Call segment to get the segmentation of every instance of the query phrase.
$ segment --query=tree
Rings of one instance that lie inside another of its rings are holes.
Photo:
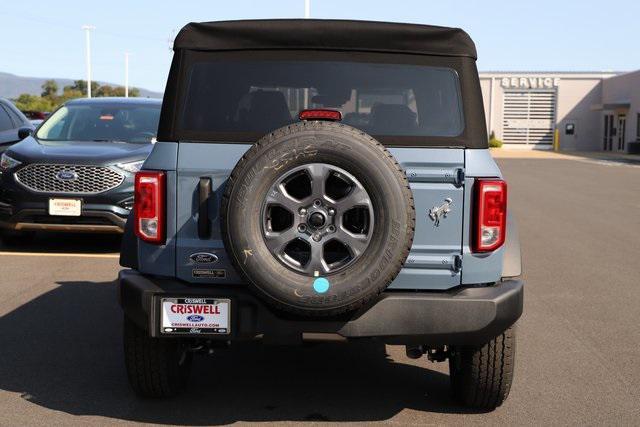
[[[50,111],[54,110],[58,105],[50,99],[36,95],[26,94],[21,94],[18,98],[14,100],[16,106],[19,110],[24,111]]]
[[[62,104],[72,99],[84,97],[87,95],[87,82],[84,80],[75,80],[73,85],[68,85],[63,88],[62,95],[58,95],[58,84],[53,80],[47,80],[41,87],[42,89],[41,96],[26,94],[22,94],[14,100],[16,107],[23,111],[52,111]],[[121,86],[100,85],[96,82],[92,82],[92,94],[96,97],[124,97],[125,93],[125,88]],[[136,97],[140,96],[140,91],[136,88],[129,88],[129,97]]]
[[[92,82],[92,95],[95,97],[125,97],[125,88],[121,86],[101,85],[96,82]],[[87,82],[84,80],[75,80],[73,85],[65,86],[63,92],[70,93],[80,92],[81,96],[86,96],[87,92]],[[129,97],[138,97],[140,93],[139,89],[135,88],[129,88]]]
[[[87,94],[87,81],[85,80],[74,80],[74,84],[73,85],[65,86],[64,89],[76,90],[80,91],[81,94],[86,96]],[[94,81],[91,82],[91,87],[92,93],[95,93],[99,87],[98,83]]]
[[[56,81],[51,79],[50,80],[46,80],[42,86],[41,85],[42,91],[41,96],[44,98],[48,98],[52,99],[56,96],[57,96],[58,89],[58,85]]]
[[[95,97],[108,97],[113,96],[114,89],[112,86],[108,85],[102,85],[93,92]]]
[[[72,99],[80,98],[84,96],[82,92],[78,89],[74,89],[73,90],[71,86],[67,86],[63,89],[63,93],[62,96],[59,101],[60,104]]]
[[[97,97],[125,97],[125,88],[121,86],[115,86],[115,87],[108,85],[102,85],[96,90],[95,95]],[[129,97],[138,97],[140,92],[138,88],[129,88]]]

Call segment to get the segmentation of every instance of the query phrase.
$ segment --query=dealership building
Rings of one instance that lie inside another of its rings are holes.
[[[628,73],[598,72],[481,72],[480,77],[488,129],[509,148],[550,149],[557,143],[559,150],[574,151],[613,151],[633,153],[640,153],[640,70]]]

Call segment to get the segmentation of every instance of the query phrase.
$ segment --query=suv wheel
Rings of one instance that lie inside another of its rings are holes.
[[[500,335],[481,347],[452,347],[449,361],[450,367],[450,375],[454,398],[463,404],[470,407],[492,410],[501,405],[508,396],[513,378],[516,342],[515,326],[512,326]]]
[[[188,352],[181,340],[177,339],[162,339],[150,337],[146,331],[139,327],[132,321],[125,316],[124,323],[124,341],[125,361],[129,382],[136,393],[143,397],[166,397],[174,395],[185,388],[191,368],[192,358],[192,353]]]

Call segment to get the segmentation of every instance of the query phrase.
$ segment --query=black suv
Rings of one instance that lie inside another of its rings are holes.
[[[133,205],[133,178],[152,149],[156,136],[161,104],[161,100],[130,98],[95,98],[71,100],[57,110],[40,126],[35,134],[12,146],[0,156],[0,227],[4,241],[20,238],[23,234],[39,230],[101,232],[122,233],[128,215]]]
[[[335,336],[348,340],[371,339],[406,347],[407,356],[449,362],[454,395],[465,405],[491,409],[501,404],[510,392],[514,363],[516,321],[522,313],[523,284],[520,280],[520,252],[514,220],[507,212],[507,186],[489,151],[474,45],[466,32],[452,28],[369,22],[308,20],[276,20],[199,23],[189,24],[178,34],[161,114],[158,142],[136,178],[134,216],[128,220],[122,247],[119,286],[119,298],[125,314],[124,333],[125,355],[130,384],[142,396],[165,396],[177,393],[186,384],[193,354],[256,338],[279,344],[299,344],[308,338]]]

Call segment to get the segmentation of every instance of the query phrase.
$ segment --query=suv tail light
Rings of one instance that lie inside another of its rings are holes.
[[[488,180],[478,179],[475,183],[475,212],[476,218],[474,234],[473,247],[473,252],[485,252],[492,251],[500,247],[504,243],[506,230],[507,187],[506,182],[499,180]]]
[[[135,226],[135,233],[141,240],[152,243],[161,244],[165,243],[165,194],[166,190],[165,181],[165,173],[160,171],[145,171],[136,173],[135,180],[134,212]]]

